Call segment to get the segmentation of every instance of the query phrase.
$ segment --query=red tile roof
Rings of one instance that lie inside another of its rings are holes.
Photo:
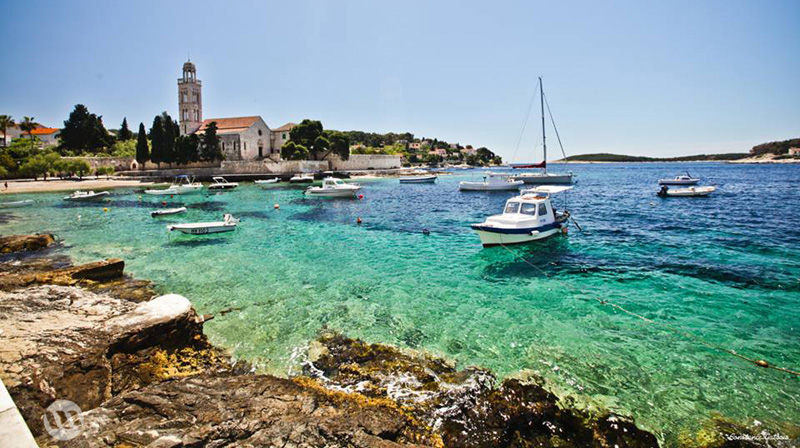
[[[56,132],[60,131],[60,129],[56,128],[50,128],[43,127],[32,130],[31,133],[33,135],[50,135],[55,133]]]
[[[289,122],[280,127],[273,129],[273,131],[281,132],[284,131],[289,131],[298,124],[291,122]]]
[[[258,116],[249,116],[247,117],[215,118],[204,120],[196,132],[204,132],[207,125],[212,122],[216,122],[218,130],[243,129],[248,128],[261,118]]]

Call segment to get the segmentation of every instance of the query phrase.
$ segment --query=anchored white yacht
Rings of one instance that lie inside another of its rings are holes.
[[[358,185],[348,184],[337,178],[329,177],[323,180],[322,186],[310,187],[307,188],[304,193],[310,197],[355,197],[357,192],[363,187]]]
[[[461,181],[459,184],[459,190],[464,191],[501,191],[518,190],[520,186],[524,185],[523,181],[510,179],[508,174],[486,172],[482,181]]]

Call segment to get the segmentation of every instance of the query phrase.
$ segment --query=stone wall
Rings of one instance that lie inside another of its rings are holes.
[[[256,161],[223,161],[220,169],[220,173],[255,174],[259,174],[266,173],[270,174],[285,173],[310,173],[318,171],[326,171],[330,169],[330,165],[328,161],[285,161],[277,162],[267,159]]]
[[[135,161],[133,157],[62,157],[66,160],[79,160],[86,161],[90,166],[92,172],[98,168],[103,167],[111,167],[115,169],[115,171],[123,171],[131,169],[131,163]]]
[[[395,169],[401,167],[401,155],[373,155],[351,154],[348,160],[343,160],[336,155],[332,155],[328,157],[331,163],[331,169],[336,171],[355,170],[365,170],[374,169],[378,170],[387,169]]]

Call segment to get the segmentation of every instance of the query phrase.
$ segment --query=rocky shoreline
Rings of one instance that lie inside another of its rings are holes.
[[[40,446],[95,447],[172,447],[195,446],[391,447],[398,446],[471,447],[658,447],[656,436],[637,427],[632,419],[604,411],[583,409],[550,393],[539,378],[497,380],[490,371],[473,367],[459,370],[447,361],[378,344],[370,344],[325,331],[310,344],[303,374],[289,379],[259,374],[244,362],[232,363],[226,353],[207,342],[202,324],[214,316],[198,316],[187,299],[173,294],[157,297],[150,283],[125,276],[123,260],[108,260],[71,267],[49,234],[0,238],[0,299],[0,371],[1,377]],[[46,407],[58,399],[74,401],[82,410],[82,432],[71,440],[57,441],[46,432],[43,422]],[[704,439],[691,440],[691,446],[759,446],[746,441],[730,441],[719,431]],[[747,429],[734,427],[737,434]]]

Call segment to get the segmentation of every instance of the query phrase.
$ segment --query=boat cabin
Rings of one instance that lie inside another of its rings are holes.
[[[330,177],[323,179],[322,189],[323,188],[334,188],[341,187],[347,185],[341,179]]]

